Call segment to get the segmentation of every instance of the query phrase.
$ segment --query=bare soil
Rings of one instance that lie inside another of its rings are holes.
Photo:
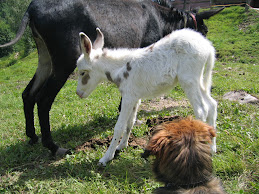
[[[160,96],[162,97],[152,99],[147,102],[142,102],[139,109],[144,111],[147,112],[156,111],[160,111],[166,109],[166,110],[170,110],[176,107],[182,106],[187,107],[189,104],[188,100],[175,100],[169,97],[164,96]]]
[[[142,137],[135,137],[132,133],[129,139],[129,146],[135,148],[133,149],[140,148],[145,148],[146,144],[147,145],[150,135],[154,129],[155,126],[164,122],[171,121],[181,118],[178,116],[164,116],[166,117],[161,117],[150,119],[149,118],[146,122],[146,126],[147,124],[149,128],[149,130],[146,135],[145,135]],[[83,144],[77,147],[76,150],[77,151],[85,151],[98,148],[96,147],[99,146],[109,146],[110,143],[112,139],[112,136],[108,136],[108,137],[104,139],[94,138],[90,139]]]

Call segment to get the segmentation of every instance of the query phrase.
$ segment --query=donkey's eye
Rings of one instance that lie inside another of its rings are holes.
[[[84,76],[85,74],[85,72],[82,72],[81,71],[80,76]]]

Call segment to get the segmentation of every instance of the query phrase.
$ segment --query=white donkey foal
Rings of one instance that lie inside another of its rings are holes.
[[[90,40],[84,33],[80,33],[82,54],[77,61],[77,65],[79,72],[79,76],[77,90],[77,94],[82,98],[86,97],[97,87],[98,83],[107,80],[115,83],[118,87],[122,96],[122,103],[121,112],[114,129],[114,135],[111,143],[105,155],[100,159],[99,163],[103,165],[114,158],[115,151],[127,147],[128,143],[129,135],[136,117],[138,107],[140,103],[140,99],[160,95],[173,88],[179,82],[194,109],[195,117],[207,123],[216,128],[217,104],[210,94],[212,69],[214,65],[215,57],[215,52],[214,48],[209,41],[197,32],[187,29],[178,30],[173,32],[164,38],[150,46],[138,49],[103,49],[104,39],[102,32],[97,27],[97,37],[93,45]],[[216,140],[214,139],[213,151],[216,152]]]

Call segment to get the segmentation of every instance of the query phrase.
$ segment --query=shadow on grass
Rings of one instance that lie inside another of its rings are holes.
[[[80,163],[72,163],[68,160],[60,164],[58,164],[47,162],[44,163],[40,162],[28,165],[23,169],[13,171],[2,176],[2,181],[4,182],[0,181],[2,188],[12,192],[17,190],[17,187],[24,191],[28,190],[28,181],[36,187],[31,191],[37,191],[37,185],[42,184],[43,188],[47,188],[47,186],[50,182],[55,185],[61,184],[61,182],[69,182],[76,182],[80,181],[82,183],[86,186],[94,183],[98,184],[98,182],[109,185],[114,184],[113,186],[119,185],[123,191],[123,186],[130,187],[130,185],[134,185],[134,189],[140,189],[146,182],[145,180],[150,178],[152,175],[150,163],[144,161],[144,159],[141,159],[139,154],[138,159],[131,159],[123,157],[117,158],[113,162],[108,164],[107,167],[101,168],[97,166],[98,159],[93,159],[88,161],[86,160]],[[14,178],[12,182],[8,182],[14,177],[16,172],[18,174],[18,178]],[[133,163],[138,160],[137,164]]]
[[[63,147],[70,148],[72,152],[72,155],[68,155],[63,158],[58,158],[54,159],[50,157],[50,152],[39,143],[32,146],[29,145],[27,141],[23,141],[5,148],[0,148],[0,173],[1,177],[0,182],[1,187],[10,191],[15,191],[18,184],[20,188],[26,187],[26,182],[33,180],[39,181],[50,180],[54,182],[62,179],[73,178],[77,180],[91,181],[96,178],[97,174],[101,175],[102,181],[108,181],[115,178],[117,182],[125,183],[125,177],[129,183],[138,181],[136,185],[141,185],[145,182],[141,182],[142,178],[147,178],[152,173],[145,170],[149,164],[144,162],[140,155],[136,156],[139,161],[137,165],[134,164],[135,159],[120,156],[111,163],[108,164],[106,168],[101,168],[97,165],[100,158],[105,152],[107,148],[98,146],[96,150],[84,151],[76,152],[75,148],[88,140],[103,133],[108,130],[112,130],[117,120],[116,116],[112,118],[102,117],[95,117],[92,121],[84,125],[79,125],[63,126],[52,132],[52,137]]]
[[[113,128],[117,120],[117,117],[107,118],[109,117],[96,117],[91,121],[85,124],[73,125],[65,125],[56,130],[51,132],[53,140],[61,147],[64,147],[69,149],[74,150],[76,146],[95,136],[104,133],[104,132]],[[0,148],[1,157],[0,158],[0,168],[1,170],[13,168],[17,166],[27,164],[29,161],[45,159],[43,160],[49,160],[53,159],[50,154],[47,148],[44,148],[40,142],[32,146],[28,144],[28,138],[26,141],[22,140],[18,143],[10,146],[6,148]],[[42,135],[39,134],[40,140]]]

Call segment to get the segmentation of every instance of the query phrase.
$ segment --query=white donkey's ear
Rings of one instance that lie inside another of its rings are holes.
[[[92,43],[88,36],[82,32],[79,33],[80,39],[82,52],[86,55],[89,55],[92,49]]]
[[[104,45],[104,36],[100,29],[98,28],[96,28],[97,34],[96,40],[94,41],[93,46],[94,49],[102,49]]]

